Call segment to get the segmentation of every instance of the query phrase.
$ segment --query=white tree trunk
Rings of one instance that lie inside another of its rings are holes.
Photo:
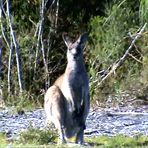
[[[21,93],[23,90],[22,79],[22,75],[21,66],[20,59],[19,46],[17,42],[15,32],[13,31],[11,18],[10,13],[10,9],[9,0],[6,0],[7,4],[7,15],[9,24],[11,37],[15,48],[16,53],[16,57],[17,67],[18,78],[20,90]]]
[[[2,37],[0,35],[0,107],[3,107],[4,101],[3,100],[2,87],[1,83],[2,79],[1,77],[2,75],[2,69],[1,71],[2,67],[2,45],[3,47],[2,42]]]
[[[2,69],[2,37],[0,35],[0,81],[1,83],[1,79]],[[0,83],[0,85],[1,85],[1,84]]]

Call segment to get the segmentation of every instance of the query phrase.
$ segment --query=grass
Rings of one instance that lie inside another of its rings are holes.
[[[4,148],[8,146],[9,146],[12,148],[33,148],[31,147],[38,148],[51,148],[58,147],[62,148],[71,147],[81,147],[73,144],[69,146],[65,145],[67,144],[59,146],[56,144],[58,139],[56,134],[53,131],[36,129],[30,127],[28,130],[21,133],[20,136],[19,140],[9,141],[7,139],[5,135],[5,134],[0,133],[0,148]],[[89,145],[84,147],[101,148],[144,148],[148,147],[148,137],[145,136],[129,137],[121,135],[118,135],[114,137],[103,136],[95,137],[85,137],[85,142]]]
[[[23,91],[25,92],[18,94],[17,98],[15,95],[11,95],[7,97],[7,100],[5,100],[5,106],[10,107],[13,114],[17,114],[18,112],[18,114],[22,113],[26,111],[32,111],[34,109],[41,108],[43,104],[43,96],[38,96],[38,97],[33,94],[30,94],[30,92]],[[34,99],[35,97],[36,99],[36,100]]]
[[[55,142],[57,138],[57,136],[55,132],[53,131],[47,130],[43,130],[37,129],[30,127],[28,130],[21,133],[20,136],[19,140],[16,142],[18,143],[22,144],[20,143],[26,144],[26,143],[30,144],[41,145],[47,144],[46,145],[52,142],[52,143],[56,143]]]
[[[127,148],[125,147],[131,148],[142,147],[146,146],[144,147],[148,146],[148,137],[145,136],[135,137],[134,138],[121,135],[120,135],[113,137],[104,136],[89,138],[88,140],[86,137],[86,141],[91,145],[95,147],[99,147],[102,148],[100,147],[115,148],[125,148],[123,147]]]

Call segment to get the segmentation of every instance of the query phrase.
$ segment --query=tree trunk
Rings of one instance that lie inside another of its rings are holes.
[[[0,107],[3,107],[4,103],[3,98],[2,87],[1,83],[2,79],[2,38],[0,35]]]
[[[12,72],[11,74],[12,70],[12,57],[13,49],[12,40],[11,43],[10,47],[9,51],[10,49],[9,57],[8,70],[8,93],[11,94],[12,90],[11,92],[12,78]]]
[[[0,35],[0,81],[1,83],[2,71],[2,37]],[[1,84],[0,82],[0,86],[1,88]]]
[[[22,79],[22,75],[21,66],[20,59],[19,46],[17,42],[15,32],[13,31],[11,19],[10,14],[10,9],[9,0],[5,1],[7,2],[7,13],[9,24],[11,36],[15,49],[16,53],[16,57],[17,67],[18,78],[20,90],[21,93],[23,90]]]

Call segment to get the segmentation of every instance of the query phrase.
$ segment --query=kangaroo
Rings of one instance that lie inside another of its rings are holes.
[[[59,135],[58,145],[59,144],[66,143],[66,139],[73,137],[78,130],[80,129],[77,122],[77,117],[73,118],[73,117],[69,111],[68,110],[67,102],[66,99],[61,91],[58,86],[52,85],[47,91],[45,95],[44,107],[46,114],[47,117],[46,122],[49,123],[54,123],[55,126],[58,131]]]
[[[76,41],[77,42],[72,43],[67,36],[63,35],[63,39],[67,47],[67,64],[66,68],[65,73],[58,78],[53,85],[47,91],[45,97],[45,101],[44,105],[45,107],[45,111],[47,115],[47,119],[49,117],[55,125],[59,132],[60,136],[61,142],[65,142],[66,140],[65,139],[73,136],[76,135],[76,143],[81,144],[84,142],[84,132],[86,119],[89,112],[90,105],[89,88],[89,83],[87,74],[84,63],[83,54],[83,49],[88,37],[86,33],[85,33],[79,37]]]

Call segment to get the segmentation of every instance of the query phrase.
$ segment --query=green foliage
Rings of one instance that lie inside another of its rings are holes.
[[[53,141],[55,140],[57,136],[52,131],[46,130],[35,129],[31,127],[25,132],[22,132],[20,135],[20,137],[18,143],[28,144],[41,145],[46,144],[46,145],[51,142],[55,142]]]
[[[16,58],[15,52],[15,48],[13,48],[12,61],[12,66],[11,77],[12,75],[11,84],[11,92],[8,92],[8,84],[7,80],[8,68],[9,51],[8,47],[4,44],[4,50],[2,50],[2,64],[3,62],[2,69],[2,81],[1,83],[3,87],[4,98],[8,105],[20,105],[19,109],[25,106],[29,106],[33,102],[34,105],[37,102],[43,103],[43,94],[47,88],[46,83],[52,82],[55,78],[55,73],[57,73],[57,68],[58,64],[61,65],[63,58],[62,51],[56,54],[58,47],[54,44],[52,44],[55,39],[55,37],[51,35],[50,22],[48,18],[45,11],[45,19],[43,29],[43,37],[44,43],[43,41],[44,46],[45,54],[49,70],[50,77],[47,81],[47,75],[45,72],[45,66],[43,61],[43,57],[40,44],[38,48],[37,44],[38,40],[36,35],[37,27],[40,15],[40,6],[41,1],[36,0],[30,1],[23,1],[19,0],[17,1],[11,1],[10,6],[10,12],[12,16],[13,29],[16,33],[16,39],[19,45],[21,66],[22,77],[24,89],[23,94],[19,94],[18,76]],[[8,28],[8,22],[5,26],[3,22],[5,34],[9,43],[10,41],[10,31]],[[7,19],[5,15],[3,15],[3,20],[7,23]],[[61,61],[57,61],[62,54]],[[39,47],[38,55],[36,58],[37,51]],[[50,44],[53,46],[49,47],[49,45]],[[36,63],[36,69],[35,66],[35,62]],[[59,70],[60,72],[60,67]]]
[[[37,15],[39,12],[39,8],[40,0],[27,0],[29,1],[16,0],[18,1],[12,0],[10,4],[11,4],[11,5],[10,9],[11,8],[10,12],[11,10],[13,17],[14,15],[14,22],[16,30],[20,30],[25,31],[28,29],[29,31],[33,26],[35,23],[36,25],[39,18],[39,15]],[[32,10],[34,11],[29,11]],[[24,29],[25,27],[25,30]]]
[[[145,24],[143,23],[148,22],[148,1],[146,0],[140,0],[140,5],[139,16],[141,24]]]
[[[143,59],[142,57],[142,70],[141,74],[140,81],[143,85],[147,87],[148,85],[148,74],[147,76],[148,68],[148,42],[147,44],[148,37],[148,33],[147,35],[148,30],[145,35],[142,39],[141,46],[142,44],[141,48],[142,54]]]
[[[120,59],[130,45],[132,40],[128,34],[129,33],[134,34],[138,31],[139,22],[140,18],[136,17],[140,10],[133,8],[133,5],[138,8],[139,4],[138,2],[134,4],[128,1],[124,0],[122,1],[118,1],[111,5],[106,5],[106,16],[104,17],[97,16],[92,18],[89,23],[90,29],[90,37],[91,43],[89,48],[91,49],[90,64],[89,70],[90,74],[90,80],[91,92],[92,98],[99,99],[104,98],[104,96],[113,93],[119,93],[124,90],[133,88],[138,89],[138,87],[141,87],[138,83],[140,83],[141,71],[145,76],[142,77],[147,77],[146,73],[147,71],[147,67],[145,70],[142,68],[145,64],[141,61],[144,59],[147,59],[147,54],[143,54],[143,47],[147,52],[147,43],[145,39],[140,38],[139,40],[133,48],[130,54],[126,59],[126,61],[109,77],[107,79],[101,86],[98,85],[101,80],[101,76],[103,76],[108,68],[113,66],[114,63],[119,59]],[[147,38],[146,29],[143,35],[144,38]],[[147,13],[142,13],[143,17]],[[143,85],[143,88],[147,85]]]
[[[16,95],[8,95],[7,99],[5,101],[6,105],[11,107],[12,106],[14,107],[13,111],[14,113],[18,113],[26,111],[30,111],[34,109],[34,108],[41,107],[42,107],[43,101],[43,96],[41,95],[37,96],[33,94],[32,94],[28,91],[24,91],[21,93],[16,94],[18,95],[14,94]],[[6,97],[6,94],[5,95]]]
[[[110,77],[101,86],[97,86],[101,79],[100,75],[122,55],[130,44],[131,40],[127,33],[130,32],[134,36],[139,27],[148,21],[148,17],[147,0],[113,0],[109,1],[83,0],[76,1],[68,0],[60,1],[58,11],[59,9],[57,28],[54,28],[56,13],[56,4],[51,7],[47,3],[44,12],[44,19],[42,33],[43,43],[39,42],[39,48],[38,57],[36,57],[38,48],[38,44],[37,30],[40,18],[40,14],[41,0],[29,0],[25,1],[19,0],[12,0],[10,3],[10,11],[12,18],[13,28],[16,33],[16,38],[20,48],[22,75],[24,90],[23,97],[19,95],[19,90],[15,49],[13,50],[12,61],[12,72],[11,93],[7,92],[8,84],[7,79],[8,69],[9,49],[5,43],[2,52],[2,82],[4,98],[10,104],[19,104],[18,110],[28,104],[34,97],[35,102],[43,103],[43,95],[47,88],[53,83],[56,78],[64,72],[66,61],[66,48],[62,40],[61,33],[66,32],[75,39],[81,32],[89,31],[90,37],[90,41],[88,47],[90,49],[85,57],[87,63],[90,76],[91,96],[97,96],[97,98],[101,98],[113,92],[119,93],[124,89],[128,89],[127,86],[131,87],[136,85],[145,87],[147,84],[147,52],[147,31],[139,41],[133,49],[132,52],[133,57],[129,56],[123,65]],[[2,22],[7,40],[10,43],[10,31],[7,19],[6,13],[3,13]],[[47,61],[48,71],[46,74],[41,45],[44,45],[46,63]],[[3,2],[4,11],[6,9],[6,5],[4,1]],[[25,99],[27,103],[22,103]],[[37,64],[35,69],[36,62]],[[0,32],[2,32],[1,28]]]
[[[8,144],[8,140],[7,142],[5,134],[1,133],[0,134],[0,148],[2,146],[6,146]]]
[[[107,17],[100,17],[98,16],[91,19],[90,24],[91,31],[90,32],[90,37],[92,38],[93,42],[94,48],[92,48],[92,54],[94,54],[99,60],[103,67],[101,68],[103,69],[108,67],[108,65],[112,64],[115,60],[116,59],[122,55],[124,50],[125,50],[124,47],[126,44],[124,40],[125,37],[127,37],[127,33],[130,29],[130,28],[134,25],[128,22],[133,18],[130,17],[134,14],[133,13],[130,7],[125,9],[123,4],[116,5],[118,4],[113,5],[111,8],[109,6],[106,8],[107,12],[106,11]]]
[[[38,147],[42,148],[55,147],[66,148],[67,146],[67,144],[63,145],[57,145],[55,141],[57,136],[53,133],[50,131],[45,131],[37,129],[30,128],[28,131],[22,133],[20,136],[19,140],[14,140],[10,142],[6,140],[6,137],[2,134],[0,134],[0,141],[1,139],[0,147],[12,146],[13,147],[34,147],[38,148]],[[97,148],[116,148],[114,147],[123,148],[146,148],[148,145],[148,138],[147,136],[143,136],[131,137],[121,135],[117,135],[117,136],[110,137],[106,136],[90,137],[85,137],[85,141],[88,145],[88,147]],[[72,143],[68,143],[68,147],[81,147]]]
[[[142,147],[146,147],[148,144],[148,138],[146,136],[134,137],[132,137],[134,138],[121,135],[117,135],[119,136],[111,137],[103,136],[90,138],[86,138],[86,141],[92,145],[92,146],[96,147],[100,147],[113,148],[117,147],[119,148],[123,147],[122,148],[126,147],[131,148],[140,147],[138,148]]]

